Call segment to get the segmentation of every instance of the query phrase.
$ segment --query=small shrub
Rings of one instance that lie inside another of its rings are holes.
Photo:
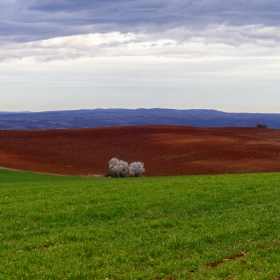
[[[119,163],[119,177],[126,177],[128,173],[129,169],[128,163],[124,161],[120,160]]]
[[[267,128],[268,126],[267,125],[262,123],[259,123],[255,126],[258,128]]]
[[[126,177],[128,173],[129,167],[127,162],[120,160],[116,158],[112,158],[109,162],[109,166],[110,174],[112,177]]]
[[[129,167],[129,171],[130,175],[134,177],[138,177],[142,175],[141,174],[145,171],[144,164],[145,163],[139,162],[134,162],[132,163],[131,163]]]

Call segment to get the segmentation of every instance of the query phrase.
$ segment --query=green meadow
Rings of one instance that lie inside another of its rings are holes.
[[[0,170],[0,279],[101,279],[106,280],[133,279],[243,279],[277,279],[280,275],[280,173],[258,174],[137,178],[127,178],[123,179],[105,178],[96,179],[64,177]]]

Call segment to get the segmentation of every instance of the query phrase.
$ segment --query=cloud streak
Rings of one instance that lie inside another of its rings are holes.
[[[135,33],[160,33],[179,28],[203,30],[209,25],[245,26],[258,25],[269,27],[279,27],[279,20],[280,4],[278,0],[256,0],[252,1],[246,0],[194,0],[157,0],[153,1],[141,0],[48,0],[13,0],[15,1],[0,0],[0,7],[1,22],[0,27],[0,37],[2,41],[19,42],[27,42],[58,37],[94,33],[106,33],[115,32],[126,33],[130,32]]]
[[[73,59],[81,57],[112,56],[168,56],[184,58],[220,57],[265,56],[279,55],[280,37],[280,27],[268,27],[256,25],[241,26],[213,25],[209,25],[203,29],[189,28],[178,28],[160,33],[124,33],[116,32],[88,34],[60,37],[44,40],[25,43],[6,43],[0,53],[0,61],[15,59],[32,58],[38,61],[43,61]]]

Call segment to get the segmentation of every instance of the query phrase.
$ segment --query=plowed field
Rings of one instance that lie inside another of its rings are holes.
[[[108,170],[108,162],[113,156],[130,163],[134,161],[144,161],[146,171],[143,176],[158,176],[196,174],[243,173],[252,172],[280,172],[280,131],[276,130],[255,128],[205,128],[162,126],[140,126],[136,127],[122,127],[62,130],[14,131],[0,131],[0,166],[7,168],[48,173],[71,175],[104,175]]]

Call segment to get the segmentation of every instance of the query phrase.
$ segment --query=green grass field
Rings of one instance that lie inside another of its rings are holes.
[[[91,179],[62,177],[0,170],[0,279],[149,279],[277,279],[280,275],[280,174],[259,174],[146,178],[108,179]],[[233,256],[240,253],[238,258]],[[217,266],[210,267],[217,262]]]

